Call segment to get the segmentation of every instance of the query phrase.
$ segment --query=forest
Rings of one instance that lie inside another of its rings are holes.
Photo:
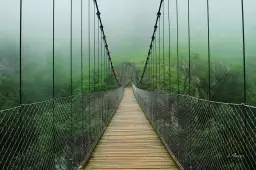
[[[0,22],[3,26],[0,30],[0,136],[1,156],[0,166],[4,169],[66,169],[77,168],[96,143],[108,122],[110,121],[121,98],[123,88],[118,85],[112,71],[101,37],[99,23],[95,22],[96,14],[93,4],[83,3],[84,13],[80,7],[80,2],[74,0],[71,14],[69,0],[56,0],[55,31],[51,30],[52,8],[50,0],[27,0],[24,4],[22,42],[19,38],[19,2],[14,0],[0,1]],[[256,137],[255,133],[256,121],[256,89],[255,12],[255,1],[246,1],[245,6],[245,52],[244,57],[242,52],[240,0],[235,0],[231,6],[229,1],[211,1],[210,32],[210,61],[207,49],[207,33],[206,0],[192,1],[189,14],[187,10],[188,1],[180,0],[178,5],[174,0],[165,1],[160,22],[154,51],[150,57],[142,82],[136,87],[140,92],[138,97],[144,101],[140,103],[143,110],[148,117],[152,114],[153,125],[185,169],[212,170],[216,169],[253,170],[256,166]],[[150,37],[153,29],[158,1],[140,0],[120,1],[111,0],[100,2],[111,55],[113,64],[118,79],[121,83],[125,75],[125,87],[131,87],[134,83],[132,66],[127,67],[124,74],[123,69],[123,63],[134,63],[138,82],[144,69]],[[191,35],[188,35],[188,19],[190,13],[190,21]],[[55,33],[55,48],[52,43],[53,33]],[[154,106],[154,111],[150,111],[150,106]],[[147,2],[147,8],[141,10]],[[192,40],[188,46],[189,38]]]
[[[212,60],[210,64],[211,68],[208,69],[207,57],[196,55],[191,56],[190,69],[188,56],[181,57],[178,64],[175,56],[164,53],[164,55],[157,53],[150,60],[143,79],[139,87],[145,90],[140,97],[149,103],[140,105],[145,108],[144,112],[149,115],[154,114],[155,127],[164,138],[173,152],[185,169],[245,169],[254,169],[256,165],[254,160],[256,151],[255,124],[256,111],[255,104],[255,82],[256,78],[255,74],[255,62],[245,65],[253,72],[247,72],[247,80],[246,91],[248,103],[243,103],[244,99],[243,92],[244,88],[243,75],[239,66],[239,61],[222,62],[216,59]],[[150,102],[154,103],[156,111],[150,112]],[[251,56],[248,60],[254,61],[255,57]],[[211,83],[209,87],[209,70],[211,74],[210,79]],[[192,84],[189,87],[189,78]],[[142,71],[137,71],[138,76]],[[251,106],[245,105],[250,103]],[[177,73],[178,67],[180,71]],[[211,102],[207,101],[209,98]]]
[[[19,168],[26,169],[42,169],[46,167],[53,169],[56,167],[67,169],[78,166],[86,155],[94,143],[98,138],[102,129],[109,120],[114,112],[117,103],[119,99],[115,97],[120,93],[119,87],[116,82],[110,69],[107,58],[103,59],[103,55],[97,60],[92,60],[91,64],[91,71],[88,70],[88,65],[84,65],[84,70],[77,69],[74,64],[75,71],[71,71],[69,60],[57,60],[55,67],[55,82],[53,88],[53,76],[52,71],[53,69],[52,60],[46,61],[45,65],[41,64],[29,56],[22,68],[22,92],[19,91],[20,84],[19,77],[20,72],[19,67],[19,54],[14,52],[17,51],[12,43],[2,43],[0,63],[1,63],[0,92],[0,104],[1,108],[0,115],[1,136],[3,137],[0,142],[1,148],[1,167],[15,169]],[[20,94],[22,94],[22,105],[20,105]],[[66,58],[60,55],[55,58]],[[55,97],[53,99],[53,89]],[[40,67],[32,67],[38,65]],[[84,71],[83,78],[81,76]],[[71,80],[71,73],[73,78]]]
[[[159,116],[155,127],[162,127],[162,121],[174,114],[180,127],[180,131],[170,125],[164,130],[159,131],[168,136],[168,139],[174,152],[179,150],[183,155],[186,161],[187,157],[186,151],[194,154],[190,155],[190,164],[185,161],[184,166],[187,164],[195,166],[200,162],[201,169],[212,169],[216,163],[222,162],[221,168],[240,169],[245,166],[249,169],[255,166],[253,161],[256,148],[253,127],[255,127],[255,100],[254,90],[256,77],[251,70],[256,70],[255,62],[250,62],[248,76],[248,80],[246,91],[248,104],[253,106],[246,106],[245,111],[241,111],[240,106],[234,105],[243,103],[243,75],[240,71],[239,62],[234,60],[228,63],[215,60],[211,60],[211,81],[210,99],[217,102],[232,103],[227,105],[216,103],[211,104],[209,112],[207,102],[203,101],[186,103],[185,101],[193,96],[199,99],[208,99],[209,92],[208,87],[209,78],[207,73],[208,69],[206,65],[206,57],[198,55],[192,55],[190,68],[191,84],[189,90],[189,78],[188,57],[181,57],[178,65],[175,55],[166,52],[160,56],[157,54],[152,57],[146,70],[145,75],[139,87],[147,91],[159,91],[159,93],[166,94],[165,99],[170,107],[174,107],[176,111],[169,112],[167,108],[164,112],[159,109]],[[2,135],[11,141],[2,140],[2,144],[7,142],[18,148],[13,152],[13,148],[8,148],[11,154],[22,156],[19,152],[24,153],[24,148],[19,148],[13,139],[9,135],[16,132],[10,131],[10,126],[14,128],[24,124],[26,131],[17,132],[25,139],[18,145],[24,146],[29,140],[30,145],[26,146],[27,150],[26,159],[42,157],[44,155],[47,164],[50,160],[52,156],[57,156],[52,153],[52,143],[46,141],[53,136],[50,129],[52,121],[50,114],[49,116],[52,94],[52,73],[42,76],[42,72],[52,70],[52,64],[46,64],[47,69],[44,66],[35,68],[30,67],[26,68],[29,79],[23,78],[24,89],[23,94],[23,101],[28,104],[38,102],[43,114],[35,121],[35,117],[38,113],[35,107],[29,105],[23,110],[25,117],[18,119],[14,116],[19,109],[19,81],[18,57],[18,53],[13,53],[12,46],[8,44],[8,46],[1,49],[2,54],[1,61],[1,113]],[[81,137],[91,135],[95,132],[89,132],[96,129],[102,124],[92,117],[92,112],[87,112],[85,115],[81,115],[81,104],[82,100],[79,96],[111,89],[115,89],[118,87],[112,74],[106,63],[102,63],[103,67],[97,66],[99,62],[96,60],[91,64],[90,79],[90,86],[89,84],[88,65],[84,65],[84,69],[83,86],[81,86],[81,72],[71,72],[74,78],[72,82],[72,92],[75,97],[70,98],[71,91],[70,80],[70,69],[62,66],[68,64],[60,60],[56,65],[56,80],[55,89],[56,100],[58,104],[55,133],[64,134],[66,136],[59,135],[60,138],[54,140],[71,140],[74,134]],[[95,114],[99,108],[94,104],[100,101],[96,98],[92,99],[85,96],[85,108],[92,106]],[[70,106],[70,99],[73,105],[75,118],[71,121],[60,121],[70,117],[70,112],[61,112],[61,110]],[[126,86],[131,86],[132,78],[132,69],[126,69]],[[143,57],[140,62],[135,63],[138,79],[144,66]],[[86,128],[82,122],[75,129],[71,126],[74,122],[79,123],[81,116],[86,116]],[[35,160],[23,166],[29,168],[37,166],[45,167],[44,163],[40,164]],[[202,164],[202,160],[208,153],[219,153],[210,160]],[[122,60],[116,63],[116,70],[118,77],[122,72]],[[170,96],[177,94],[178,88],[182,96],[179,100],[180,104],[177,106],[177,100]],[[33,152],[33,147],[37,147],[38,141],[41,148],[39,154],[35,156]],[[205,146],[211,146],[205,154],[198,153]],[[241,142],[245,135],[245,129],[248,136],[247,141]],[[230,141],[222,144],[221,148],[215,144],[224,141]],[[199,125],[195,118],[204,119]],[[223,159],[231,158],[233,164],[228,160],[224,164]],[[182,149],[177,146],[183,143],[185,148]],[[169,124],[173,126],[173,119],[169,119]],[[247,156],[245,160],[250,162],[249,163],[240,158],[242,156]],[[30,59],[28,66],[35,64]],[[93,101],[93,105],[88,104],[88,99]],[[58,147],[57,151],[61,152],[63,146]],[[181,71],[177,74],[177,64]],[[77,148],[76,154],[81,154]],[[30,124],[25,123],[28,121],[34,122]],[[191,112],[191,108],[198,108]],[[110,112],[106,112],[106,117]],[[31,128],[36,129],[31,132]],[[13,132],[8,135],[8,131]],[[186,136],[188,132],[192,134]],[[31,140],[30,136],[35,136]],[[246,112],[247,119],[244,117]],[[234,157],[234,152],[237,157]],[[7,122],[11,123],[9,126]],[[213,137],[212,140],[209,135]],[[78,162],[82,160],[77,159]]]

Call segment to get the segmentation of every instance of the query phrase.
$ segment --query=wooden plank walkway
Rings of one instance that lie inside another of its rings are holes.
[[[115,115],[111,121],[105,132],[92,154],[92,156],[85,168],[87,170],[121,169],[123,170],[126,169],[164,169],[175,170],[179,169],[178,167],[170,156],[151,126],[141,109],[133,95],[132,88],[125,89],[125,90],[123,99]]]

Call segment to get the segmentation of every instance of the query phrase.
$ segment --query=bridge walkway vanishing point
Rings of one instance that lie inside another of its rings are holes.
[[[131,88],[126,88],[124,92],[124,96],[117,111],[95,149],[92,154],[90,159],[85,169],[92,170],[96,169],[100,170],[109,169],[163,169],[175,170],[180,169],[167,151],[142,111],[134,96]]]

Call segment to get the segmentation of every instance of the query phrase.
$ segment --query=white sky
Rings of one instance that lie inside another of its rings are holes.
[[[98,0],[99,7],[101,12],[109,46],[114,57],[128,57],[132,55],[147,53],[148,47],[152,33],[160,0]],[[241,0],[210,0],[210,30],[212,51],[227,54],[231,51],[239,56],[241,52]],[[41,52],[49,53],[51,51],[52,35],[52,0],[23,0],[23,41],[25,45],[24,53],[36,53],[39,58]],[[8,39],[12,39],[18,46],[19,34],[19,0],[0,0],[0,43],[4,43]],[[206,0],[190,0],[191,6],[191,34],[192,52],[197,53],[198,50],[205,51],[207,39]],[[56,32],[56,50],[61,52],[67,53],[69,45],[70,35],[70,0],[56,0],[56,16],[55,20]],[[252,55],[255,46],[256,32],[256,0],[244,0],[245,8],[245,19],[246,37],[248,49],[248,53]],[[187,46],[187,0],[178,0],[179,12],[179,38],[180,47],[186,50]],[[80,31],[80,0],[73,0],[73,19],[74,53],[79,55]],[[172,48],[175,48],[176,40],[176,27],[175,0],[169,0],[170,2]],[[88,50],[88,0],[83,0],[84,4],[84,25],[83,33],[84,35],[84,49]],[[168,0],[165,0],[165,17],[167,17],[167,6]],[[91,8],[91,17],[93,13],[93,8]],[[93,27],[91,18],[91,31]],[[93,38],[93,31],[90,36]],[[167,25],[165,25],[167,31]]]

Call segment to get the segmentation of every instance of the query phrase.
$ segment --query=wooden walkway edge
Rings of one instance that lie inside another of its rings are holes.
[[[115,115],[106,130],[98,144],[92,154],[91,158],[88,163],[85,169],[92,170],[117,169],[162,169],[177,170],[179,169],[174,160],[170,156],[145,116],[133,95],[132,88],[125,89],[125,90],[123,99]]]

